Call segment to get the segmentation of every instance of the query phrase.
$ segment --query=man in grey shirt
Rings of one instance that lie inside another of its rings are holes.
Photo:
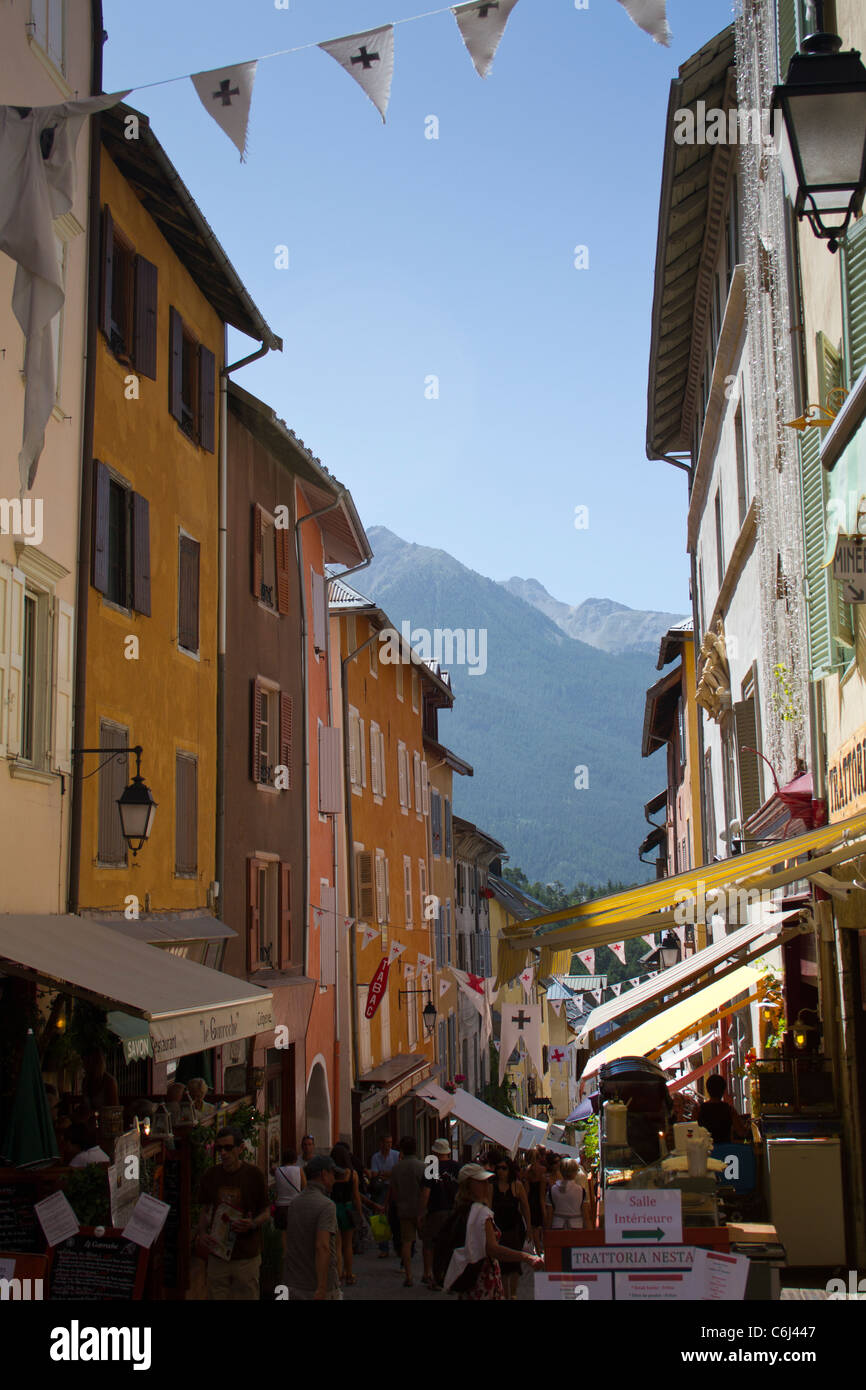
[[[417,1235],[420,1210],[420,1198],[424,1177],[424,1164],[417,1158],[415,1140],[409,1136],[400,1139],[399,1148],[401,1157],[390,1173],[390,1189],[400,1223],[401,1255],[405,1278],[404,1286],[410,1288],[413,1284],[411,1262],[413,1244]]]
[[[284,1281],[288,1288],[290,1300],[341,1300],[336,1253],[336,1243],[338,1226],[336,1205],[329,1196],[339,1171],[329,1156],[316,1155],[306,1165],[304,1172],[308,1184],[288,1207],[286,1219]]]

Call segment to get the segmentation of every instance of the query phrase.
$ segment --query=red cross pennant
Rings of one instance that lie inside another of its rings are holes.
[[[551,1051],[550,1058],[558,1064],[561,1063],[565,1056],[565,1052],[558,1048],[556,1048]]]
[[[484,977],[483,977],[469,973],[467,976],[467,982],[468,986],[480,994],[484,994]]]

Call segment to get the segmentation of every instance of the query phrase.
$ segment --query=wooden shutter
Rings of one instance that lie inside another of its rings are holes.
[[[261,752],[261,722],[262,688],[258,679],[254,679],[251,683],[251,778],[256,783],[260,782]]]
[[[375,858],[375,874],[376,908],[377,921],[381,924],[386,920],[385,903],[384,862],[384,857],[377,852]]]
[[[169,355],[169,411],[178,423],[182,424],[183,364],[183,322],[181,316],[174,307],[170,305],[170,315],[169,322],[170,332]]]
[[[114,248],[113,220],[109,207],[105,205],[102,212],[102,228],[99,325],[107,341],[111,342],[111,320]]]
[[[6,628],[7,708],[6,749],[8,757],[19,756],[21,744],[22,704],[24,691],[24,643],[26,582],[24,573],[16,567],[9,567],[8,574],[9,589],[8,594]],[[34,755],[38,755],[35,747]]]
[[[373,879],[372,852],[368,851],[358,851],[355,856],[356,868],[356,886],[357,900],[356,909],[361,920],[371,923],[376,919],[376,909]]]
[[[431,793],[431,835],[432,851],[435,856],[440,856],[442,851],[442,813],[441,798],[439,792],[434,789]]]
[[[349,717],[349,750],[350,778],[353,786],[360,786],[361,782],[360,767],[359,728],[359,720],[356,712],[350,710]]]
[[[280,614],[288,614],[290,609],[290,534],[287,527],[275,527],[276,549],[277,607]]]
[[[380,768],[378,726],[371,721],[370,730],[370,750],[371,784],[373,795],[380,795]]]
[[[150,616],[151,610],[150,539],[149,534],[149,502],[137,493],[132,493],[133,566],[132,608],[143,615]]]
[[[155,381],[157,374],[157,310],[158,274],[156,266],[140,255],[135,258],[135,291],[133,345],[133,364],[137,372]]]
[[[362,787],[366,787],[367,783],[366,741],[366,728],[364,720],[359,719],[359,741],[361,765],[361,783]]]
[[[403,860],[404,884],[404,898],[405,920],[407,927],[411,927],[413,923],[412,878],[412,866],[410,857],[404,855]]]
[[[326,582],[324,576],[312,570],[313,633],[313,641],[316,652],[325,652],[327,636],[327,611]]]
[[[100,593],[105,594],[108,588],[108,549],[110,478],[107,466],[95,459],[92,464],[93,472],[93,526],[92,549],[92,584]]]
[[[253,858],[247,860],[247,949],[248,953],[247,968],[249,974],[260,967],[260,915],[259,892],[259,862]]]
[[[826,546],[825,533],[825,511],[827,487],[826,475],[820,460],[820,439],[818,430],[813,428],[800,432],[798,439],[803,501],[804,547],[807,593],[807,608],[810,670],[814,673],[831,665],[831,629],[829,599],[829,573],[823,564]]]
[[[123,837],[117,800],[127,785],[129,756],[103,761],[98,774],[98,830],[97,857],[100,862],[113,865],[127,863],[126,843]],[[124,748],[128,742],[128,731],[114,728],[100,721],[98,745],[104,749]]]
[[[422,782],[421,759],[419,753],[413,754],[414,773],[415,807],[417,813],[421,814],[423,810],[423,799]]]
[[[191,652],[199,652],[199,593],[200,547],[198,542],[182,535],[179,540],[178,619],[178,644]]]
[[[398,790],[400,806],[407,807],[408,787],[408,756],[405,748],[401,743],[398,747]]]
[[[452,811],[450,799],[446,798],[444,802],[444,823],[445,857],[449,860],[452,856]]]
[[[0,561],[0,756],[5,755],[6,751],[7,728],[9,708],[8,700],[10,661],[10,633],[11,583],[12,567]]]
[[[279,761],[287,770],[287,790],[292,790],[292,760],[293,738],[293,697],[281,692],[280,697],[280,716]]]
[[[428,767],[426,761],[422,761],[422,783],[423,805],[423,811],[425,815],[429,815],[430,808]]]
[[[54,697],[51,762],[54,769],[61,772],[70,772],[73,718],[74,632],[74,608],[62,600],[56,600],[54,618]]]
[[[862,219],[850,228],[843,245],[842,260],[843,288],[843,320],[847,383],[850,390],[866,365],[866,217]]]
[[[193,756],[177,753],[176,757],[175,846],[175,874],[189,874],[197,872],[197,761]]]
[[[252,583],[253,595],[256,600],[260,600],[263,575],[263,551],[264,515],[262,507],[258,504],[254,504],[252,512]]]
[[[291,866],[286,863],[281,863],[279,867],[280,876],[279,889],[279,966],[283,971],[290,967],[292,958],[291,945]]]
[[[745,746],[753,750],[757,745],[757,735],[754,700],[750,699],[734,703],[734,712],[740,782],[742,818],[744,822],[757,811],[760,805],[760,789],[757,754],[752,751],[745,751]]]
[[[380,787],[380,794],[384,797],[387,793],[387,782],[385,752],[384,734],[380,729],[378,734],[379,750],[379,765]]]
[[[336,891],[333,886],[321,884],[320,889],[320,907],[323,913],[319,935],[320,945],[320,968],[319,981],[322,986],[331,986],[336,984]]]
[[[318,732],[319,774],[319,811],[323,814],[339,814],[342,809],[341,778],[340,772],[342,757],[342,733],[340,729],[328,726],[320,726]]]
[[[215,448],[215,355],[203,345],[199,345],[199,416],[198,429],[200,446],[205,450],[213,453]]]

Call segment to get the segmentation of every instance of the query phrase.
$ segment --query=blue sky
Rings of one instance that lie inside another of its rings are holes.
[[[128,102],[143,110],[285,350],[237,373],[237,382],[267,401],[351,490],[365,525],[383,524],[408,540],[443,548],[490,578],[535,577],[564,602],[602,595],[639,608],[688,610],[684,473],[644,457],[647,363],[665,112],[676,67],[731,21],[731,0],[667,0],[674,45],[664,50],[637,28],[616,1],[519,0],[487,81],[479,80],[449,13],[398,26],[388,124],[334,60],[316,48],[259,64],[253,100],[247,164],[204,111],[189,81],[132,93]],[[418,0],[295,0],[286,12],[269,0],[105,0],[105,90],[148,83],[370,28],[419,13]],[[574,247],[589,250],[589,269],[574,269]],[[289,269],[275,268],[276,246],[289,247]],[[438,117],[439,140],[425,139],[425,119]],[[588,529],[574,528],[577,506],[588,507]],[[439,377],[439,399],[425,398],[425,381]],[[235,334],[235,357],[246,355],[249,341]]]

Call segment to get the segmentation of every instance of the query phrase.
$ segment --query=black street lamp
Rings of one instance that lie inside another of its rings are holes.
[[[784,180],[799,219],[807,218],[817,238],[827,240],[830,252],[836,252],[854,214],[860,211],[866,191],[866,70],[856,50],[841,51],[841,37],[823,30],[823,0],[816,0],[817,31],[804,39],[800,50],[791,60],[785,82],[774,88],[771,107],[771,130],[779,153]]]
[[[665,935],[659,948],[659,956],[661,968],[665,970],[678,963],[680,959],[680,946],[679,939],[673,931],[668,930]]]
[[[152,829],[153,819],[157,805],[149,788],[140,776],[140,767],[143,750],[139,744],[131,748],[75,748],[71,750],[73,755],[95,754],[107,754],[106,763],[114,757],[127,757],[131,751],[136,757],[136,772],[132,781],[116,801],[120,815],[123,836],[135,856],[149,837]]]

